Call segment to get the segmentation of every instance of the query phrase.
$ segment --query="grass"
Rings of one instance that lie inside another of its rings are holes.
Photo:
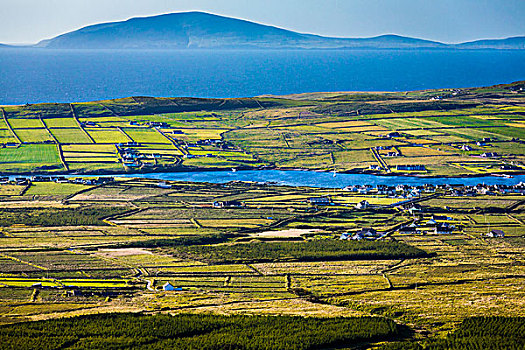
[[[360,211],[338,205],[314,209],[303,199],[330,194],[337,204],[351,204],[360,200],[388,204],[393,199],[375,195],[360,195],[338,190],[243,183],[215,184],[172,182],[172,189],[158,189],[156,180],[126,178],[64,200],[64,196],[84,187],[67,184],[39,183],[32,185],[24,196],[14,194],[2,197],[0,239],[0,307],[0,323],[96,313],[135,311],[177,313],[187,309],[203,314],[249,315],[296,315],[327,318],[361,316],[387,317],[425,332],[432,337],[452,330],[467,316],[524,316],[521,290],[523,269],[518,259],[525,246],[521,238],[525,216],[519,207],[509,216],[491,211],[520,202],[521,195],[458,197],[448,195],[420,202],[424,211],[423,220],[428,220],[432,214],[451,216],[454,224],[466,225],[463,234],[439,235],[394,235],[379,241],[340,241],[340,233],[353,233],[368,226],[385,233],[397,224],[412,221],[412,215],[393,209],[372,209]],[[245,208],[217,209],[210,206],[215,200],[238,200],[246,202]],[[480,236],[490,228],[504,229],[506,238],[490,239]],[[260,225],[286,219],[272,230],[273,235],[263,234],[271,229]],[[54,287],[33,293],[33,283],[40,283]],[[183,289],[179,291],[162,291],[166,282]],[[469,212],[474,206],[486,210],[487,214]],[[65,286],[79,290],[74,296]],[[422,340],[416,333],[412,342]],[[281,229],[295,234],[280,234]],[[113,216],[104,223],[99,219]],[[147,282],[155,292],[146,288]]]
[[[66,117],[62,118],[50,118],[44,119],[44,123],[46,124],[48,128],[78,128],[78,125],[76,121],[71,117]]]
[[[62,148],[63,152],[76,152],[97,153],[107,153],[116,154],[116,149],[114,145],[88,144],[72,144],[70,145],[63,145]]]
[[[28,128],[36,128],[36,129],[45,127],[44,126],[40,119],[16,119],[12,118],[14,119],[8,119],[9,123],[13,129]]]
[[[31,143],[40,143],[48,141],[53,141],[53,139],[49,133],[46,129],[40,128],[42,129],[13,129],[22,142]]]
[[[170,144],[171,142],[166,138],[159,133],[152,129],[148,129],[126,128],[122,128],[135,142],[142,143],[157,143]]]
[[[23,188],[22,186],[12,185],[1,185],[0,188],[0,196],[14,196],[19,195]]]
[[[6,148],[0,149],[0,169],[5,171],[21,169],[28,170],[39,168],[47,166],[50,167],[61,168],[58,151],[55,145],[51,144],[34,144],[30,145],[22,145],[17,148]]]
[[[78,128],[54,128],[49,130],[56,138],[60,143],[68,143],[66,144],[75,143],[91,143],[90,139]]]
[[[92,186],[87,186],[79,184],[69,184],[47,183],[32,183],[32,184],[26,193],[28,195],[48,196],[65,195],[69,195],[78,192],[78,191],[90,188]]]
[[[104,129],[88,128],[84,129],[89,133],[96,143],[125,143],[129,141],[127,137],[124,136],[121,132],[116,129]]]

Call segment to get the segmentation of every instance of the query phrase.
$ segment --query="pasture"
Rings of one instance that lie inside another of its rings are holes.
[[[65,157],[66,165],[74,172],[129,170],[123,158],[119,156],[120,167],[96,154],[99,146],[106,146],[107,152],[116,153],[115,145],[128,145],[137,153],[132,169],[227,169],[232,168],[255,169],[261,166],[286,169],[293,168],[328,171],[374,173],[384,174],[390,172],[412,174],[413,172],[393,169],[398,166],[423,165],[427,168],[422,173],[433,176],[459,176],[498,173],[522,173],[525,168],[524,162],[522,102],[521,96],[498,89],[493,100],[485,98],[485,89],[464,89],[465,94],[452,95],[441,101],[431,100],[436,95],[427,91],[398,94],[395,101],[378,94],[367,96],[360,94],[346,94],[325,99],[323,94],[306,94],[299,100],[275,99],[261,99],[252,103],[217,100],[210,104],[199,105],[198,101],[170,99],[149,99],[132,102],[128,98],[101,102],[73,103],[73,111],[65,104],[50,105],[12,106],[3,108],[5,117],[0,123],[0,142],[7,144],[34,144],[59,143],[65,152],[83,151],[93,153],[85,157]],[[464,166],[480,157],[488,152],[495,166],[482,170],[478,167]],[[384,166],[369,151],[375,147],[391,169]],[[14,173],[20,168],[3,167],[2,171]],[[16,158],[22,147],[10,153]],[[20,167],[31,171],[34,165]],[[80,167],[79,162],[85,162],[85,167]],[[163,150],[174,150],[170,154]]]

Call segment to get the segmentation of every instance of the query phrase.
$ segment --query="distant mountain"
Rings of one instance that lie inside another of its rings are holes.
[[[490,40],[454,45],[449,45],[438,42],[392,35],[385,35],[369,38],[333,38],[295,32],[271,26],[263,25],[247,21],[199,12],[187,12],[185,13],[175,13],[143,18],[134,18],[124,21],[93,25],[40,42],[34,47],[62,49],[235,49],[348,49],[361,48],[384,49],[447,48],[508,48],[524,49],[524,38],[514,38],[502,40]]]
[[[525,35],[520,37],[514,37],[505,39],[483,40],[468,42],[456,45],[460,48],[471,49],[525,49]]]

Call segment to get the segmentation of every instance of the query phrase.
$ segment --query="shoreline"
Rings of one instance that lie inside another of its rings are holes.
[[[34,171],[10,173],[0,173],[0,176],[33,176],[37,175],[46,176],[76,176],[80,177],[85,176],[107,176],[123,174],[130,175],[136,174],[169,173],[182,173],[186,172],[190,173],[207,172],[226,172],[234,170],[239,171],[263,171],[267,170],[282,171],[298,171],[322,173],[331,173],[331,170],[324,170],[300,168],[292,168],[267,166],[259,168],[247,167],[246,166],[213,168],[193,167],[178,166],[176,167],[163,167],[143,169],[135,169],[132,171],[127,171],[123,169],[116,171],[105,169],[82,172],[68,171],[51,172],[47,171]],[[398,177],[421,178],[435,179],[436,178],[453,179],[487,177],[501,177],[525,175],[525,172],[503,172],[496,174],[467,174],[454,176],[446,175],[415,174],[405,173],[377,173],[358,171],[340,171],[336,174],[367,175],[381,177]]]

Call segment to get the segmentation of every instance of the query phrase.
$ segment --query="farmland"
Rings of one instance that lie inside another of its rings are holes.
[[[167,182],[161,185],[152,179],[117,178],[99,182],[86,178],[70,179],[68,183],[34,181],[25,185],[5,184],[0,203],[0,321],[0,337],[9,337],[21,327],[34,327],[36,334],[50,327],[57,330],[53,342],[69,341],[70,334],[58,332],[60,322],[100,325],[100,319],[91,314],[110,313],[104,322],[120,322],[117,317],[131,317],[130,322],[151,322],[151,312],[167,323],[193,317],[200,322],[211,322],[218,327],[214,334],[222,338],[224,315],[239,317],[226,319],[237,324],[249,322],[258,338],[267,325],[261,316],[275,316],[275,322],[298,322],[297,327],[308,317],[309,336],[319,339],[315,326],[329,333],[331,328],[351,327],[338,338],[330,335],[331,342],[321,344],[351,344],[358,339],[362,343],[405,348],[407,337],[414,348],[451,341],[461,342],[461,327],[468,327],[470,317],[510,316],[510,322],[520,322],[525,315],[523,284],[525,218],[522,187],[491,189],[492,194],[483,187],[456,187],[438,186],[424,191],[410,200],[400,200],[378,187],[356,193],[353,188],[339,189],[281,186],[258,183],[231,182],[226,184]],[[79,349],[103,341],[77,332]],[[356,323],[379,322],[372,333],[361,334]],[[193,320],[195,336],[212,341]],[[503,231],[504,237],[488,237],[488,233]],[[154,342],[164,344],[168,341],[160,335]],[[312,198],[327,198],[328,202],[315,202]],[[480,336],[475,342],[490,341]],[[115,312],[136,312],[119,316]],[[358,207],[364,200],[370,205]],[[130,337],[124,330],[120,337]],[[82,148],[67,149],[82,152]],[[21,337],[20,344],[29,340]]]
[[[219,169],[297,168],[314,170],[361,173],[439,176],[469,176],[524,173],[525,150],[523,138],[525,108],[521,82],[511,84],[482,88],[368,94],[356,93],[326,94],[322,93],[247,99],[125,98],[116,100],[66,104],[43,104],[2,107],[0,123],[0,172],[7,174],[42,172],[108,173]],[[43,162],[42,153],[35,150],[45,148],[56,155],[52,161]]]
[[[497,348],[498,343],[516,349],[523,346],[525,254],[525,185],[515,176],[525,172],[524,122],[525,108],[521,83],[483,88],[386,93],[311,94],[247,99],[133,98],[81,103],[0,107],[0,218],[0,342],[14,348],[218,348],[275,349],[360,348],[393,349]],[[440,176],[423,185],[393,184],[356,184],[341,188],[280,185],[272,182],[234,181],[220,183],[156,180],[133,173],[232,168],[239,169],[304,169],[334,172],[349,172],[388,175]],[[499,175],[500,185],[463,183],[448,176]]]

